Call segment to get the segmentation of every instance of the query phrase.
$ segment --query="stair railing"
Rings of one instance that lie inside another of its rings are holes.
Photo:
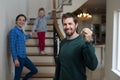
[[[62,39],[64,39],[64,37],[60,29],[57,21],[56,12],[56,0],[53,0],[53,9],[55,9],[53,12],[53,16],[54,30],[53,29],[54,37],[54,59],[56,63],[56,58],[59,52],[59,44]],[[60,6],[61,6],[61,5],[60,4]],[[59,6],[59,8],[60,8],[60,7]]]

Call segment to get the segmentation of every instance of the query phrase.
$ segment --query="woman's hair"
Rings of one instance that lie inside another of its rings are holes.
[[[19,14],[16,18],[16,22],[20,16],[21,18],[21,16],[25,18],[25,22],[27,20],[26,16],[23,14]]]

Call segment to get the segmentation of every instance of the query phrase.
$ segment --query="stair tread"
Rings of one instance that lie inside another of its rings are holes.
[[[31,32],[33,30],[24,30],[27,32]],[[47,30],[47,32],[53,32],[53,30]],[[35,31],[36,33],[36,30]]]
[[[36,36],[34,36],[29,39],[38,39],[38,37]],[[46,39],[53,39],[53,37],[46,37]]]
[[[28,53],[27,56],[53,56],[53,53],[44,54],[34,53]]]
[[[33,44],[26,44],[26,47],[39,47],[39,45]],[[45,47],[54,47],[54,45],[45,45]]]
[[[32,62],[36,65],[34,66],[55,66],[55,63],[53,62]]]
[[[29,23],[26,25],[34,25],[34,23]],[[53,25],[53,23],[47,23],[47,25]]]
[[[54,77],[54,73],[39,73],[35,74],[32,78],[53,78]],[[24,77],[26,73],[22,73],[21,77]]]

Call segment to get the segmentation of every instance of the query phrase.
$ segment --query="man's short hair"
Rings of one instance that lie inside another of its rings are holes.
[[[74,24],[78,23],[78,18],[72,13],[69,12],[62,15],[62,22],[63,24],[63,19],[69,18],[73,18],[74,22],[76,23]]]

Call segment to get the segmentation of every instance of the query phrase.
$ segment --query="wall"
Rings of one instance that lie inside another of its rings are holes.
[[[1,40],[0,38],[0,45],[1,43],[0,48],[1,46],[0,53],[0,66],[1,64],[0,69],[0,79],[5,80],[5,69],[3,69],[5,65],[4,61],[5,59],[4,58],[4,54],[2,54],[6,51],[3,49],[7,46],[3,46],[4,44],[2,43],[6,43],[3,41],[5,40],[3,32],[3,30],[6,28],[2,27],[4,28],[0,29],[1,34],[0,35]],[[4,13],[5,15],[3,8],[2,10],[3,5],[0,4],[0,11],[1,9],[0,17],[0,27],[5,26],[5,24],[1,24],[2,23],[6,22],[5,21],[4,16],[5,16]],[[2,73],[1,74],[1,72],[2,72]]]
[[[114,10],[120,9],[120,3],[119,5],[120,1],[120,0],[107,0],[107,18],[106,22],[107,20],[106,27],[106,47],[105,62],[105,73],[106,73],[105,77],[106,75],[105,80],[120,80],[120,77],[119,77],[111,71],[112,65],[112,48],[113,34],[113,14]]]
[[[7,49],[7,36],[10,29],[11,29],[15,22],[15,19],[16,15],[20,14],[18,13],[22,13],[26,14],[26,0],[9,0],[9,3],[8,0],[0,0],[1,4],[0,2],[0,29],[1,27],[0,32],[0,80],[13,80],[11,77],[12,73],[11,70],[12,72],[11,67],[12,65],[11,64],[12,60],[11,59],[10,54],[6,53],[8,52]]]
[[[52,2],[53,4],[53,0],[28,0],[28,8],[27,6],[28,10],[28,14],[29,18],[36,18],[37,17],[38,9],[42,7],[45,8],[46,13],[46,15],[49,11],[50,13],[53,7]]]

